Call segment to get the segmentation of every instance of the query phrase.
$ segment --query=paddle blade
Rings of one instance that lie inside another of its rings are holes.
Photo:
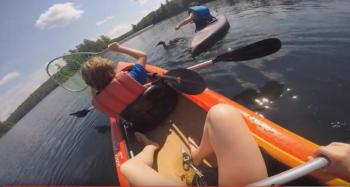
[[[84,117],[92,110],[86,109],[82,110],[77,112],[71,113],[69,115],[81,118],[82,117]]]
[[[235,50],[230,52],[225,53],[216,57],[213,61],[215,62],[222,61],[241,61],[250,60],[263,57],[274,53],[278,51],[281,47],[281,42],[279,39],[275,38],[268,38],[270,39],[265,39],[260,41],[241,48]]]
[[[205,90],[207,86],[206,83],[202,77],[197,73],[193,71],[188,69],[181,68],[179,69],[171,70],[166,73],[164,77],[165,81],[168,85],[181,92],[192,95],[196,95],[201,93]]]

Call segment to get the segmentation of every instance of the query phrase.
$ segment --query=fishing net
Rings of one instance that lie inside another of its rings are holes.
[[[58,57],[49,62],[46,68],[46,70],[49,76],[57,83],[62,87],[67,90],[75,92],[79,92],[87,88],[88,87],[82,78],[80,68],[81,70],[82,65],[92,56],[97,55],[97,53],[87,52],[83,52],[79,53],[75,53]]]
[[[46,69],[47,73],[50,77],[52,79],[62,87],[68,91],[79,92],[85,90],[88,86],[82,78],[81,71],[80,71],[82,66],[87,60],[93,56],[99,55],[103,57],[111,60],[114,66],[117,66],[117,61],[132,61],[132,58],[118,55],[117,53],[105,52],[93,53],[95,52],[78,52],[58,57],[50,61],[47,65]]]

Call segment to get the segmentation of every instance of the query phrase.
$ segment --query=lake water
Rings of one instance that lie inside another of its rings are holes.
[[[320,144],[326,144],[332,141],[350,142],[350,115],[346,112],[350,111],[350,55],[348,51],[350,47],[350,1],[343,0],[327,1],[244,1],[218,0],[208,4],[215,15],[222,14],[226,15],[231,25],[228,34],[205,52],[193,59],[185,47],[195,28],[188,25],[176,33],[173,28],[180,20],[186,17],[186,12],[162,22],[140,36],[128,41],[125,45],[147,51],[149,63],[170,69],[189,66],[214,57],[219,54],[266,38],[277,37],[282,41],[282,49],[277,53],[265,58],[239,63],[231,62],[221,63],[199,71],[207,82],[210,88],[241,103],[286,128]],[[67,185],[117,185],[109,131],[97,131],[95,127],[108,126],[108,119],[97,112],[92,112],[84,118],[74,118],[67,114],[89,106],[88,93],[70,93],[59,87],[40,103],[6,134],[0,138],[0,184]],[[177,46],[169,50],[165,50],[161,47],[154,47],[160,40],[167,41],[180,37],[185,38]]]

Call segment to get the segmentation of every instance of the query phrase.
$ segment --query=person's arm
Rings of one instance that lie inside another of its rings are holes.
[[[346,180],[350,181],[350,144],[335,142],[332,143],[326,146],[321,146],[317,149],[316,154],[317,156],[322,155],[320,156],[324,156],[330,160],[330,164],[324,169],[324,172],[340,177]]]
[[[136,63],[140,64],[144,67],[146,65],[147,61],[147,55],[143,52],[142,51],[130,48],[124,47],[120,45],[116,42],[115,42],[108,45],[108,49],[112,51],[126,54],[135,58],[136,59]]]
[[[194,18],[194,14],[192,12],[189,17],[188,17],[184,20],[178,25],[175,27],[175,30],[177,30],[181,28],[183,26],[191,22]]]

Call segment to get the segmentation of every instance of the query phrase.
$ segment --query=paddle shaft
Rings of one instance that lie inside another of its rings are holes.
[[[162,75],[155,73],[148,73],[148,76],[153,77],[169,80],[170,80],[174,81],[178,83],[185,82],[196,84],[197,84],[197,82],[192,80],[186,79],[184,79],[179,76],[166,75]],[[186,68],[190,70],[192,69]]]
[[[282,185],[299,178],[304,176],[312,172],[322,168],[326,166],[329,162],[326,158],[322,157],[319,157],[312,160],[301,165],[270,177],[250,184],[247,186],[265,186],[278,185]]]
[[[203,62],[189,67],[186,69],[195,70],[196,70],[208,67],[208,66],[213,64],[216,63],[214,60],[210,60]]]
[[[180,82],[182,79],[179,77],[170,76],[166,75],[162,75],[155,73],[148,73],[148,76],[151,77],[161,78],[171,80],[178,82]]]

